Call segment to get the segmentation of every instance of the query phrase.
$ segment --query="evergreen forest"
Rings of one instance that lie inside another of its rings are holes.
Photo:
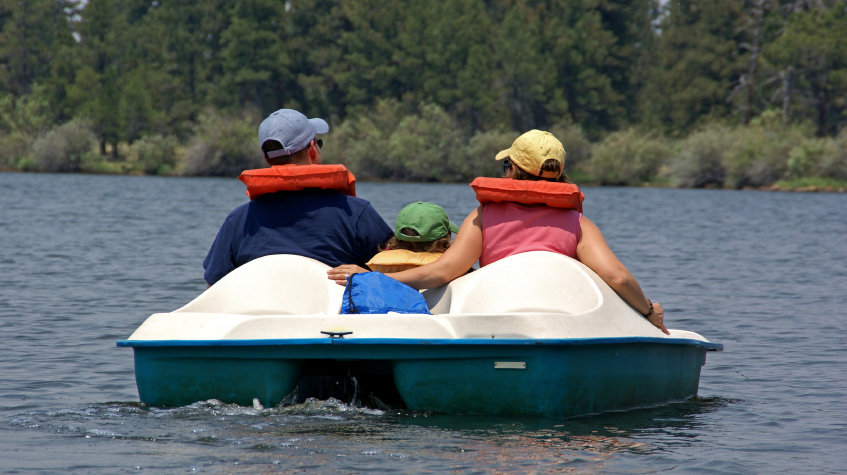
[[[566,170],[576,182],[607,185],[801,189],[844,189],[847,184],[847,0],[87,0],[0,0],[0,171],[26,171],[234,176],[244,169],[265,166],[256,136],[258,123],[275,109],[291,108],[328,121],[331,132],[324,137],[324,162],[343,163],[363,180],[466,182],[478,175],[497,176],[493,155],[529,129],[550,130],[567,148]]]

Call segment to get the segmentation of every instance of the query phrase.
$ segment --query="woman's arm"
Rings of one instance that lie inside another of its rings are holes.
[[[426,289],[441,286],[466,273],[480,257],[482,250],[482,236],[481,223],[482,205],[469,214],[463,223],[454,241],[444,254],[433,263],[397,273],[385,274],[416,289]],[[349,265],[343,265],[328,271],[328,278],[335,281],[340,285],[346,285],[346,274],[357,273],[357,266]]]
[[[580,220],[580,236],[577,247],[577,259],[595,272],[620,296],[631,306],[643,315],[647,314],[650,309],[650,302],[646,297],[636,280],[610,249],[598,227],[583,215]],[[653,314],[649,316],[648,321],[665,333],[669,334],[663,323],[663,310],[660,304],[653,302]]]

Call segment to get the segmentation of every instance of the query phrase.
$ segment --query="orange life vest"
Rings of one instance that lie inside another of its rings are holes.
[[[248,170],[243,171],[239,178],[247,187],[246,193],[252,200],[264,194],[280,191],[294,191],[309,188],[316,188],[333,190],[351,196],[356,196],[354,175],[343,166],[344,165],[278,165],[268,168]]]
[[[482,204],[494,202],[514,202],[522,204],[542,204],[552,207],[578,210],[581,214],[584,197],[575,184],[545,181],[516,180],[507,178],[495,178],[477,177],[470,185],[476,193],[477,200]]]

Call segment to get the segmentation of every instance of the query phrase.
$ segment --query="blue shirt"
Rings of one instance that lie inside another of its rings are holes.
[[[205,271],[204,278],[211,286],[234,269],[256,258],[274,254],[292,254],[312,258],[333,267],[345,264],[355,264],[364,267],[366,262],[378,252],[378,246],[385,243],[394,233],[367,201],[329,190],[315,189],[306,189],[298,191],[284,191],[263,195],[235,209],[226,219],[219,231],[203,264]]]

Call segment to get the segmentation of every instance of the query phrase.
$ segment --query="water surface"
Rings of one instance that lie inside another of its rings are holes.
[[[0,473],[288,473],[296,471],[335,473],[569,473],[843,473],[847,422],[847,194],[794,194],[708,190],[586,188],[585,214],[599,225],[614,251],[638,279],[648,296],[664,304],[668,327],[694,331],[725,345],[724,353],[710,353],[702,374],[699,396],[682,404],[563,420],[516,417],[463,417],[356,409],[332,401],[269,409],[204,402],[176,409],[149,408],[138,403],[131,349],[115,347],[114,341],[127,338],[148,315],[180,307],[203,291],[202,261],[222,221],[233,208],[247,200],[242,183],[232,179],[173,178],[0,173]],[[407,203],[420,200],[440,203],[457,223],[476,205],[471,189],[464,185],[359,183],[359,196],[369,200],[393,227],[395,214]]]

